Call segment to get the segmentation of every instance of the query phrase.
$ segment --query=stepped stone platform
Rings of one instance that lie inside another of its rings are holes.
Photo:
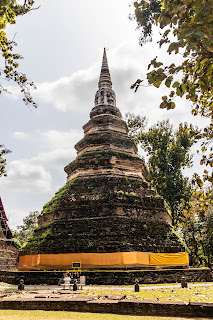
[[[86,284],[89,285],[133,285],[135,280],[138,279],[140,284],[176,283],[180,283],[183,276],[185,277],[187,282],[213,282],[213,274],[209,268],[193,268],[179,269],[175,268],[173,269],[145,270],[130,269],[120,270],[82,270],[82,275],[86,276]],[[64,277],[63,276],[64,271],[53,271],[10,271],[8,272],[4,271],[0,271],[0,282],[6,282],[10,284],[18,284],[21,279],[24,279],[25,285],[39,285],[44,284],[53,285],[57,285],[59,280]]]
[[[206,318],[211,319],[213,318],[213,303],[194,303],[172,302],[164,302],[137,300],[124,299],[115,298],[110,300],[105,297],[95,300],[91,297],[75,296],[72,294],[61,297],[55,293],[46,297],[42,294],[40,298],[35,298],[35,295],[27,296],[22,296],[18,298],[6,297],[1,298],[0,303],[0,310],[6,310],[10,309],[15,310],[33,310],[66,311],[79,312],[100,313],[121,314],[125,315],[144,316],[182,317],[187,318],[196,317],[196,319],[202,319]]]
[[[78,178],[66,185],[51,201],[44,209],[44,213],[38,219],[40,227],[35,232],[35,236],[29,242],[27,246],[23,249],[21,254],[52,253],[81,252],[92,252],[96,253],[101,252],[132,251],[155,252],[178,252],[185,251],[185,247],[173,230],[170,224],[170,217],[164,207],[164,200],[155,196],[155,192],[149,190],[145,182],[135,179],[119,177],[106,177],[101,177],[85,178],[84,181]]]
[[[38,227],[21,252],[20,268],[25,266],[29,269],[60,269],[60,263],[54,263],[57,254],[90,253],[108,253],[111,260],[112,254],[135,252],[144,253],[144,258],[147,253],[158,253],[165,254],[170,262],[160,263],[167,265],[189,265],[185,245],[174,231],[171,222],[171,216],[165,207],[164,200],[151,188],[146,180],[147,176],[147,169],[145,163],[137,154],[137,147],[135,143],[128,135],[128,129],[116,104],[116,98],[113,89],[105,49],[99,82],[99,88],[95,96],[95,105],[90,114],[90,119],[84,126],[84,137],[76,145],[77,155],[76,159],[66,166],[67,182],[44,207],[42,212],[38,219]],[[141,258],[140,261],[132,262],[124,259],[120,262],[112,263],[111,267],[136,267],[150,264]],[[82,255],[81,262],[82,268],[86,266],[95,267],[92,259],[87,259]],[[41,254],[46,259],[48,265],[41,264],[40,259]],[[174,256],[181,253],[184,258],[180,261]],[[69,268],[72,264],[70,255],[70,262],[63,266]],[[108,267],[106,260],[101,267]],[[29,256],[35,256],[30,263]]]

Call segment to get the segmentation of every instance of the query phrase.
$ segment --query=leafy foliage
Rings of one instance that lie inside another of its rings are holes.
[[[6,158],[5,160],[4,155],[11,152],[11,151],[5,148],[4,145],[0,145],[0,178],[1,176],[5,176],[7,175],[6,172],[5,168],[6,164]]]
[[[31,212],[28,216],[23,219],[23,225],[17,227],[17,228],[13,233],[15,242],[21,247],[27,242],[28,238],[30,238],[33,234],[34,229],[38,226],[37,219],[40,213],[37,211],[33,211],[35,212]]]
[[[152,25],[157,24],[161,28],[170,27],[162,33],[162,37],[159,42],[160,47],[164,44],[168,44],[168,48],[167,52],[176,54],[183,51],[183,55],[184,59],[183,63],[177,66],[174,63],[168,66],[164,66],[162,62],[157,62],[157,57],[150,62],[148,69],[151,67],[155,68],[146,75],[149,83],[159,87],[164,80],[166,86],[173,88],[170,94],[169,98],[165,96],[161,104],[161,108],[170,108],[176,106],[171,103],[171,99],[176,95],[181,97],[185,95],[187,99],[191,100],[195,107],[192,111],[193,115],[198,113],[208,116],[213,116],[213,102],[212,98],[213,88],[213,33],[212,29],[213,23],[213,5],[212,1],[204,0],[162,0],[143,0],[134,2],[135,10],[135,17],[138,24],[142,29],[141,43],[151,36],[152,32]],[[184,76],[181,81],[175,81],[174,75],[180,73]],[[177,42],[171,42],[168,35],[172,32]],[[134,86],[136,90],[140,83],[140,79]]]
[[[167,44],[167,51],[169,55],[173,53],[183,55],[182,63],[176,64],[165,65],[154,57],[148,66],[147,78],[149,85],[153,85],[158,88],[163,82],[167,88],[171,88],[170,96],[163,96],[160,108],[164,108],[171,109],[175,108],[174,98],[178,96],[183,97],[191,101],[193,106],[192,113],[194,115],[200,114],[211,119],[211,122],[195,139],[203,139],[201,150],[202,155],[201,164],[204,164],[211,168],[213,167],[212,141],[213,135],[213,126],[212,122],[213,116],[213,2],[210,0],[139,0],[134,2],[135,11],[134,16],[141,31],[140,45],[152,39],[152,28],[154,24],[164,30],[159,41],[159,46]],[[213,173],[205,169],[203,179],[213,184]],[[143,80],[139,79],[131,86],[137,91]],[[203,184],[201,177],[196,174],[194,180],[199,185]],[[209,154],[203,153],[208,150]]]
[[[210,267],[213,262],[213,194],[210,190],[208,200],[209,204],[207,209],[203,210],[202,202],[199,201],[199,193],[194,197],[190,207],[185,213],[185,217],[183,221],[182,225],[180,225],[184,238],[188,247],[190,251],[190,257],[192,265],[199,266],[204,264]]]
[[[134,139],[139,135],[137,134],[145,129],[148,123],[148,119],[144,116],[135,115],[131,113],[126,113],[125,116],[129,131],[129,135]]]
[[[127,117],[127,123],[130,129],[130,132],[133,132],[133,138],[142,146],[149,156],[148,164],[150,180],[157,190],[160,195],[166,200],[171,210],[173,225],[177,225],[183,216],[183,209],[188,206],[192,193],[192,188],[188,178],[184,177],[181,170],[186,167],[190,167],[192,163],[192,158],[189,153],[190,149],[194,142],[194,138],[191,131],[194,130],[192,126],[190,127],[186,124],[180,124],[177,131],[173,132],[173,128],[169,121],[169,120],[160,122],[148,129],[148,132],[143,132],[135,121],[139,118],[131,115],[131,118]],[[132,127],[138,128],[137,132],[132,130]]]
[[[201,155],[200,165],[205,165],[207,168],[210,167],[210,172],[206,169],[204,170],[203,179],[197,174],[194,174],[193,184],[194,183],[195,185],[195,183],[201,188],[203,188],[203,185],[206,181],[206,186],[207,192],[205,189],[203,192],[203,197],[207,196],[209,195],[208,188],[212,187],[213,181],[213,173],[212,169],[213,165],[213,148],[212,144],[213,138],[213,126],[211,123],[210,126],[203,129],[203,131],[199,133],[194,137],[197,141],[201,140],[201,146],[199,150],[196,151]]]
[[[37,105],[33,100],[30,93],[30,88],[36,88],[33,82],[29,83],[25,74],[18,72],[18,60],[22,59],[21,55],[13,52],[14,48],[16,44],[14,40],[9,40],[6,34],[5,27],[6,29],[7,24],[15,24],[17,16],[23,15],[30,11],[34,3],[34,0],[23,0],[23,4],[19,4],[21,1],[13,0],[0,0],[0,54],[2,58],[0,62],[0,73],[1,79],[8,81],[14,81],[20,88],[21,93],[25,96],[23,99],[26,105],[33,105],[35,108]],[[0,94],[4,91],[8,91],[3,84],[4,83],[0,83]]]

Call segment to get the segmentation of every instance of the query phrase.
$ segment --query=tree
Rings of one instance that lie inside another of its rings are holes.
[[[31,10],[35,0],[23,0],[23,4],[20,4],[20,1],[16,0],[0,0],[0,54],[2,59],[0,61],[0,75],[2,80],[7,81],[14,81],[20,88],[21,93],[24,95],[23,99],[26,105],[30,105],[37,106],[33,100],[30,93],[30,88],[36,88],[33,82],[29,83],[25,74],[18,72],[18,62],[22,57],[18,54],[13,52],[14,48],[16,44],[14,40],[9,40],[7,36],[5,31],[7,24],[16,24],[16,17],[25,14]],[[1,81],[0,86],[0,95],[3,91],[7,91],[4,84]]]
[[[192,163],[192,158],[189,154],[190,148],[194,142],[193,136],[190,129],[187,124],[180,124],[178,129],[173,133],[173,128],[168,120],[160,122],[148,129],[148,132],[144,132],[137,123],[138,116],[136,117],[127,115],[127,124],[130,129],[130,133],[135,140],[147,153],[149,157],[148,163],[149,175],[152,185],[156,188],[158,192],[167,202],[171,210],[172,222],[175,227],[183,216],[183,209],[188,207],[192,193],[192,188],[188,178],[183,176],[182,169],[186,167],[190,167]],[[142,119],[143,128],[145,120]],[[134,129],[138,127],[138,131]]]
[[[208,117],[211,121],[210,125],[197,135],[196,139],[203,139],[201,150],[203,156],[200,163],[213,168],[213,149],[211,145],[213,136],[213,125],[212,121],[213,117],[213,2],[210,0],[138,0],[134,2],[135,11],[133,16],[136,20],[141,32],[140,45],[152,39],[152,26],[156,25],[163,29],[159,43],[159,47],[166,44],[168,55],[173,53],[182,55],[182,63],[176,64],[165,65],[161,62],[157,61],[157,57],[151,60],[148,69],[153,68],[147,74],[147,78],[149,85],[153,85],[158,88],[163,82],[167,88],[171,88],[170,96],[163,96],[160,108],[165,108],[170,109],[175,108],[174,98],[177,96],[184,97],[193,103],[192,114],[195,115],[199,114]],[[204,172],[204,181],[213,182],[213,173],[206,170]],[[136,91],[144,80],[138,79],[132,86]],[[194,178],[201,187],[203,183],[198,175]],[[208,156],[204,153],[208,151]]]
[[[199,219],[194,215],[186,215],[184,221],[181,225],[180,230],[189,251],[190,265],[194,266],[194,267],[202,265],[204,260],[204,256],[201,244],[201,234],[200,236],[201,228],[200,230],[201,225]]]
[[[38,225],[37,219],[40,213],[37,211],[33,211],[35,212],[32,212],[27,216],[23,219],[23,225],[17,227],[17,228],[13,233],[15,242],[21,247],[27,242],[28,238],[32,236],[34,230]]]
[[[192,199],[192,202],[190,208],[184,212],[184,217],[183,222],[180,226],[181,232],[188,247],[190,256],[191,264],[195,266],[199,266],[204,264],[209,267],[211,267],[213,260],[213,205],[210,201],[213,199],[213,195],[212,190],[210,190],[208,199],[209,205],[207,210],[202,210],[201,202],[199,200],[200,193],[198,191]]]
[[[205,215],[205,217],[203,233],[204,240],[205,252],[207,259],[207,263],[209,267],[211,267],[213,262],[213,205],[211,204],[208,209]]]

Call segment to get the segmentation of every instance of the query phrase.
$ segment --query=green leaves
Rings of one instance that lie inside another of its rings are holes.
[[[6,165],[6,159],[3,157],[7,154],[11,152],[11,151],[5,148],[4,145],[0,145],[0,177],[2,176],[6,176],[6,174],[7,176],[5,167]]]
[[[197,31],[196,33],[195,31],[195,35],[199,37],[203,37],[205,33],[201,31]]]
[[[167,51],[170,55],[172,51],[175,51],[175,53],[178,53],[179,49],[179,45],[180,46],[178,42],[174,42],[170,44]]]
[[[157,56],[155,59],[151,60],[150,64],[148,66],[148,71],[152,65],[154,68],[158,68],[159,67],[164,64],[160,62],[157,62]]]
[[[127,123],[127,125],[129,129],[129,134],[134,140],[135,138],[136,143],[139,143],[139,137],[141,133],[141,131],[145,129],[146,126],[148,121],[146,117],[144,116],[142,117],[138,115],[137,116],[131,113],[126,113],[125,115],[125,119]]]
[[[166,108],[167,110],[174,109],[175,107],[175,103],[171,101],[171,99],[166,96],[163,96],[162,99],[162,103],[161,101],[160,107],[161,109],[165,109]]]
[[[152,32],[152,26],[158,18],[160,14],[161,6],[161,1],[159,0],[153,0],[147,1],[149,0],[141,1],[139,0],[134,2],[135,12],[134,17],[138,23],[143,29],[143,32],[144,36],[142,35],[140,39],[140,43],[141,45],[146,42],[148,37],[148,40],[151,40]]]
[[[190,252],[191,263],[195,266],[200,266],[204,264],[210,267],[213,260],[213,206],[213,202],[211,203],[213,196],[212,192],[210,189],[205,195],[200,192],[196,192],[193,197],[189,207],[185,214],[185,218],[183,223],[181,227],[184,237]],[[208,209],[204,204],[205,201],[208,201]]]
[[[170,76],[166,79],[165,84],[167,87],[170,87],[173,79],[173,76]]]
[[[166,79],[167,77],[162,68],[158,68],[160,69],[154,70],[152,71],[147,74],[147,78],[149,83],[154,85],[155,87],[159,88],[160,84],[161,86],[162,81]]]
[[[177,81],[173,83],[172,87],[175,88],[179,87],[180,83]]]
[[[175,107],[175,103],[170,100],[171,99],[167,100],[168,99],[162,101],[164,102],[161,102],[160,107],[162,109],[168,109],[166,110],[174,109]]]

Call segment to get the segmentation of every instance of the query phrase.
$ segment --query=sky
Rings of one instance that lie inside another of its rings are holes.
[[[159,49],[157,43],[159,38],[158,29],[154,30],[153,41],[141,47],[139,43],[140,31],[136,29],[136,22],[129,19],[129,14],[134,10],[131,6],[131,0],[92,0],[88,1],[60,0],[60,6],[57,0],[37,0],[35,5],[40,8],[16,19],[17,23],[7,28],[8,37],[12,39],[14,35],[17,44],[16,51],[24,57],[20,63],[20,71],[25,72],[29,80],[36,83],[37,89],[31,93],[38,105],[37,109],[25,106],[16,87],[11,83],[5,83],[11,94],[4,93],[0,97],[0,105],[2,118],[0,130],[0,144],[4,144],[13,153],[7,154],[7,177],[0,178],[0,194],[12,230],[22,223],[22,219],[32,211],[42,211],[42,208],[66,182],[65,166],[76,158],[76,152],[73,146],[84,136],[82,127],[89,119],[89,113],[93,107],[95,94],[98,88],[98,83],[104,46],[106,47],[110,71],[114,89],[117,99],[117,104],[123,115],[128,112],[147,116],[150,125],[162,120],[169,119],[176,129],[180,122],[186,122],[201,126],[205,124],[205,120],[191,115],[191,105],[183,98],[176,99],[176,109],[168,111],[159,109],[161,97],[169,92],[167,88],[142,87],[135,93],[129,87],[139,78],[145,79],[148,62],[157,56],[162,62],[177,62],[182,58],[177,55],[168,55],[165,49]],[[193,172],[201,170],[198,165],[199,161],[195,147],[192,151],[196,163],[193,168],[186,170],[186,174],[190,177]]]

